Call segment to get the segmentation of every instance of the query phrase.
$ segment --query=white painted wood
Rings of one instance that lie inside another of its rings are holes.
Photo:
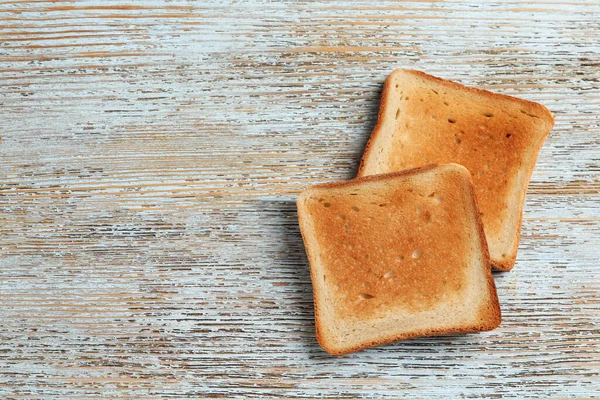
[[[437,398],[592,398],[600,396],[600,152],[600,56],[599,2],[554,0],[490,2],[466,1],[203,2],[154,0],[125,2],[90,0],[73,2],[3,0],[0,7],[0,398],[10,399],[87,398],[208,398],[212,397]],[[556,125],[540,155],[527,198],[520,251],[514,271],[495,275],[505,318],[500,328],[490,333],[413,340],[332,359],[315,342],[310,279],[293,206],[297,192],[310,184],[353,177],[364,145],[375,122],[381,88],[386,75],[396,67],[410,67],[480,87],[541,102],[555,113]]]

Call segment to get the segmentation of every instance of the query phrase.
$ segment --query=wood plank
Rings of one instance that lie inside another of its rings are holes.
[[[483,398],[498,397],[591,398],[600,397],[600,206],[600,126],[597,115],[600,102],[600,3],[593,1],[542,0],[525,2],[427,1],[235,2],[229,1],[201,2],[153,0],[138,2],[6,0],[0,2],[0,312],[0,397],[10,399],[278,397],[293,398]],[[499,329],[488,333],[412,340],[333,359],[315,341],[310,277],[298,228],[294,203],[297,193],[308,185],[352,177],[377,115],[381,88],[386,75],[397,67],[414,68],[468,84],[544,103],[556,116],[556,126],[542,149],[527,195],[518,263],[511,273],[495,274],[504,320]]]

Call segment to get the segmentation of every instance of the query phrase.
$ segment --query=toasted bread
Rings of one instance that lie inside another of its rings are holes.
[[[500,270],[508,271],[514,266],[519,242],[522,212],[526,190],[539,152],[554,123],[553,115],[540,104],[469,87],[434,77],[418,71],[406,70],[396,70],[387,78],[383,91],[378,122],[367,144],[358,172],[358,177],[393,172],[434,163],[457,163],[465,166],[471,172],[493,266]]]
[[[349,181],[314,186],[301,193],[297,201],[299,222],[309,261],[314,295],[317,340],[328,353],[339,355],[377,345],[414,337],[491,330],[499,325],[501,317],[485,239],[468,169],[456,164],[438,166],[433,165],[407,171],[354,179]]]

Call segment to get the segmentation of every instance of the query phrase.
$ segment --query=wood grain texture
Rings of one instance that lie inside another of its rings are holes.
[[[273,397],[300,398],[594,398],[600,396],[600,129],[598,114],[600,102],[600,2],[557,0],[490,2],[447,1],[207,2],[148,0],[144,2],[1,0],[0,9],[0,399],[25,399]],[[398,67],[416,68],[438,76],[543,103],[556,115],[556,126],[541,151],[526,202],[520,250],[514,271],[495,275],[505,321],[497,330],[481,334],[412,340],[333,359],[315,341],[310,278],[298,227],[294,202],[298,192],[309,185],[352,177],[376,118],[382,84],[388,73]]]

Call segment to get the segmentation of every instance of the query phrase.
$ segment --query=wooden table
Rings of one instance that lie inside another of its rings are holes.
[[[309,2],[148,0],[140,2],[3,0],[0,11],[0,399],[174,398],[251,397],[399,398],[600,397],[600,1],[565,1],[450,2],[338,1]],[[397,67],[414,68],[471,85],[544,103],[556,116],[556,126],[543,147],[527,195],[518,263],[512,273],[495,273],[504,319],[500,328],[488,333],[412,340],[337,358],[328,356],[315,341],[310,276],[298,228],[294,201],[299,191],[312,184],[352,177],[376,118],[383,81]]]

